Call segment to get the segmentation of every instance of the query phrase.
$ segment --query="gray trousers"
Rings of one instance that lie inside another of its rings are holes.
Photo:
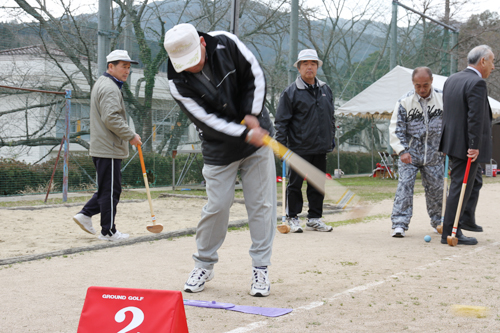
[[[408,231],[410,221],[413,213],[413,202],[414,186],[418,170],[420,170],[426,198],[427,211],[430,218],[430,223],[433,228],[441,224],[443,186],[444,176],[443,164],[433,165],[421,165],[407,164],[399,161],[398,166],[399,180],[394,202],[391,218],[392,222],[392,228],[400,227]]]
[[[217,251],[225,240],[229,221],[229,212],[234,200],[235,183],[238,170],[240,172],[252,243],[249,251],[253,266],[267,266],[271,264],[272,245],[274,239],[277,221],[276,175],[275,164],[272,151],[266,147],[262,147],[248,157],[225,166],[211,165],[203,165],[203,175],[206,181],[206,189],[208,197],[208,203],[203,207],[200,220],[197,227],[196,237],[197,251],[193,256],[196,268],[213,269],[214,264],[218,262],[218,256]]]

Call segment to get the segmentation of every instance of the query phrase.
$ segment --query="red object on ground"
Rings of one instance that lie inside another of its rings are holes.
[[[277,176],[276,178],[276,182],[279,183],[283,182],[282,181],[282,177],[281,176]]]
[[[78,328],[78,333],[113,332],[155,332],[188,333],[188,330],[182,295],[180,291],[120,288],[106,287],[89,287],[87,293]]]
[[[326,178],[330,180],[332,180],[332,178],[331,174],[327,173],[326,174]]]
[[[376,164],[376,169],[373,170],[373,177],[377,177],[377,171],[379,171],[383,173],[388,172],[388,173],[392,173],[390,167],[386,167],[382,165],[379,163]]]

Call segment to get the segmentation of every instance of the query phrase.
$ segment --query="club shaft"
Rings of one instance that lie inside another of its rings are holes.
[[[452,232],[452,237],[455,237],[457,230],[461,211],[464,197],[466,189],[469,173],[471,162],[471,158],[468,158],[468,160],[464,177],[461,191],[458,205],[455,217],[455,219]]]
[[[286,163],[287,162],[283,161],[282,166],[282,223],[285,223],[286,221]]]
[[[137,147],[139,155],[145,185],[151,214],[153,225],[155,225],[156,219],[154,214],[152,205],[152,201],[149,188],[149,182],[147,176],[144,160],[141,146],[140,143]]]

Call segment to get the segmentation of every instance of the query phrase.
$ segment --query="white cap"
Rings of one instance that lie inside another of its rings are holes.
[[[307,49],[299,51],[298,60],[292,65],[297,68],[298,63],[301,61],[310,60],[317,61],[318,63],[318,68],[322,66],[323,63],[319,58],[317,54],[316,50],[312,49]]]
[[[138,62],[133,60],[129,57],[128,52],[125,50],[114,50],[106,57],[107,63],[115,61],[122,61],[131,63],[136,64],[138,64]]]
[[[175,71],[179,73],[186,69],[197,65],[201,59],[200,37],[196,29],[192,24],[183,23],[173,27],[173,28],[167,31],[164,40],[164,47],[168,54]]]

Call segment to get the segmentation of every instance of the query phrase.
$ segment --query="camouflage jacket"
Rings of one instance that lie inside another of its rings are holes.
[[[419,164],[426,165],[438,164],[442,162],[442,153],[438,152],[441,134],[441,128],[443,113],[443,99],[442,91],[433,87],[430,98],[427,104],[427,108],[423,109],[419,101],[419,97],[413,89],[405,95],[397,102],[391,118],[389,129],[391,146],[396,153],[400,155],[409,152],[413,161]]]

